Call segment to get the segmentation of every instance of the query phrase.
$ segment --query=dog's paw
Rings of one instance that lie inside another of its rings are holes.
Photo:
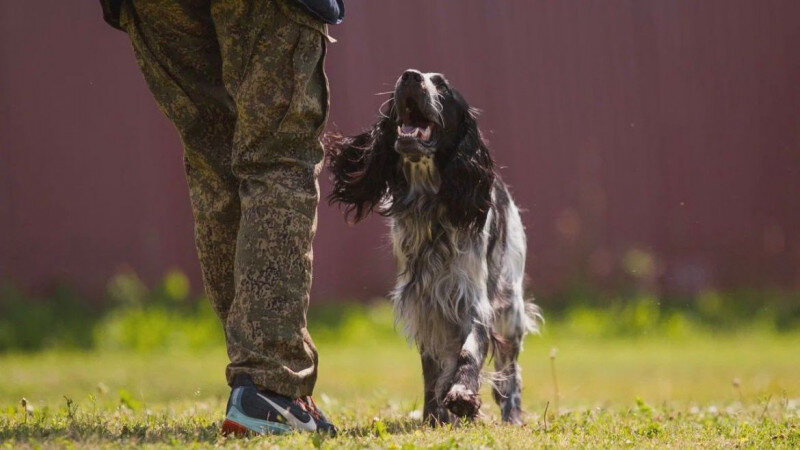
[[[526,424],[522,418],[522,411],[518,409],[514,409],[507,414],[503,414],[502,421],[507,424],[517,426],[523,426]]]
[[[440,407],[423,414],[423,418],[428,425],[432,427],[435,427],[447,424],[452,422],[451,414],[448,410],[442,407]]]
[[[462,384],[455,384],[448,392],[443,401],[445,407],[456,416],[472,419],[476,417],[480,409],[481,403],[478,393],[474,392],[466,387]]]

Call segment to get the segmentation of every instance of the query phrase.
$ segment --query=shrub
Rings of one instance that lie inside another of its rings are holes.
[[[189,282],[185,275],[176,271],[168,273],[156,289],[149,289],[132,273],[124,273],[113,278],[109,285],[109,298],[117,304],[95,325],[93,334],[96,347],[109,350],[131,350],[145,352],[160,349],[182,349],[197,350],[217,346],[224,342],[222,326],[205,298],[189,301]]]
[[[59,287],[45,299],[28,297],[19,290],[9,286],[1,286],[0,291],[0,351],[19,350],[33,350],[45,347],[76,348],[89,348],[93,342],[91,326],[86,325],[93,323],[101,314],[66,288]]]
[[[121,273],[110,280],[103,309],[87,303],[67,289],[60,287],[44,298],[31,297],[9,286],[0,287],[0,351],[28,351],[48,348],[124,350],[146,352],[165,349],[176,350],[199,350],[224,344],[223,328],[206,298],[192,298],[188,278],[179,271],[169,271],[156,286],[149,288],[132,272]],[[541,300],[547,319],[545,332],[590,337],[636,337],[652,335],[672,338],[692,335],[698,332],[729,332],[744,328],[757,328],[766,332],[781,332],[800,328],[800,292],[742,290],[729,292],[707,291],[691,297],[657,297],[649,294],[625,293],[610,294],[593,292],[588,285],[576,285],[566,297],[552,296]],[[313,306],[309,313],[309,328],[316,342],[358,343],[362,346],[397,338],[391,306],[386,300],[367,305],[354,303],[331,303]]]

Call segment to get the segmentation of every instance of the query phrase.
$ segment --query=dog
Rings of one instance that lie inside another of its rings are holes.
[[[390,219],[392,245],[399,273],[391,295],[397,320],[408,338],[416,343],[421,355],[424,384],[423,418],[432,424],[448,423],[460,418],[473,419],[479,414],[481,370],[490,350],[494,359],[493,394],[505,423],[522,424],[520,367],[517,361],[525,334],[537,331],[542,318],[539,308],[522,297],[527,242],[519,211],[506,186],[494,171],[494,164],[476,123],[477,113],[443,75],[408,69],[400,76],[378,122],[368,131],[355,137],[336,139],[327,152],[327,163],[332,175],[333,188],[328,202],[345,206],[345,217],[357,223],[374,211]]]

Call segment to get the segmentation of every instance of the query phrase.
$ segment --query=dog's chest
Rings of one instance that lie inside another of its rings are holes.
[[[392,234],[393,252],[397,262],[399,272],[412,272],[420,275],[425,274],[429,276],[447,269],[453,261],[455,243],[452,229],[448,231],[440,222],[431,220],[427,217],[401,217],[392,222]]]
[[[420,216],[397,217],[392,224],[393,248],[398,267],[398,276],[395,297],[402,297],[405,301],[420,302],[440,307],[446,315],[458,314],[452,309],[463,307],[463,301],[469,302],[479,295],[486,278],[485,248],[480,237],[473,236],[471,240],[466,233],[453,228],[443,221],[428,220]]]

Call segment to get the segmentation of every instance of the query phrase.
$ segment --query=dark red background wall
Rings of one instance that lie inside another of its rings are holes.
[[[800,5],[796,0],[619,1],[385,1],[349,0],[347,22],[331,31],[340,43],[331,46],[327,65],[332,87],[331,129],[352,134],[371,123],[384,97],[373,94],[389,90],[403,68],[443,72],[484,112],[480,121],[506,179],[512,186],[529,232],[529,274],[540,293],[562,288],[580,274],[600,283],[615,282],[623,272],[640,272],[656,287],[686,291],[708,288],[800,286]],[[126,36],[103,25],[96,0],[0,1],[0,278],[35,291],[64,281],[91,295],[101,292],[109,275],[130,267],[152,282],[173,266],[186,270],[200,287],[178,136],[157,110],[136,67]],[[315,299],[369,298],[389,289],[393,270],[382,220],[374,218],[356,227],[347,227],[335,209],[322,205],[315,251]]]

